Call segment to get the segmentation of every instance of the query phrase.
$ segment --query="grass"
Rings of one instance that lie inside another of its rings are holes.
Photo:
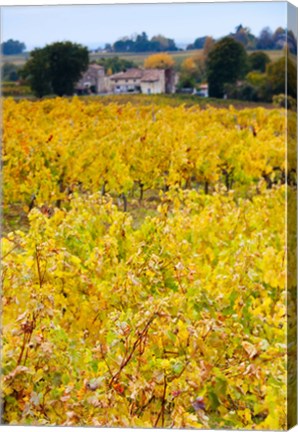
[[[30,53],[21,53],[23,54],[13,55],[2,55],[2,64],[7,63],[15,64],[16,66],[20,66],[24,65],[27,60],[28,60]]]
[[[108,58],[117,56],[120,58],[133,61],[139,66],[142,66],[146,57],[153,53],[120,53],[115,52],[111,53],[90,53],[90,61],[95,61],[101,58]],[[176,66],[179,67],[186,58],[199,54],[203,50],[190,50],[186,51],[169,52],[171,56],[172,55],[175,61]],[[7,56],[2,56],[2,63],[12,63],[16,65],[21,66],[25,63],[29,56],[28,52],[23,54]],[[271,61],[275,61],[283,56],[283,50],[269,50],[265,53],[270,57]],[[249,51],[248,54],[249,54],[256,51]]]
[[[91,61],[98,60],[101,58],[108,58],[117,56],[123,59],[133,61],[136,65],[140,67],[144,65],[144,60],[149,56],[156,53],[145,52],[147,53],[93,53],[89,56]],[[174,58],[176,67],[179,68],[184,60],[189,57],[197,55],[203,51],[201,50],[189,50],[191,51],[186,51],[168,52]]]

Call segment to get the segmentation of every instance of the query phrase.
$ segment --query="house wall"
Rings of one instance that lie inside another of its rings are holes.
[[[166,80],[165,73],[161,74],[160,73],[160,78],[158,81],[148,82],[141,82],[141,87],[142,93],[147,94],[158,94],[165,93],[166,89]]]
[[[98,70],[97,76],[97,80],[96,91],[98,93],[103,93],[107,91],[106,89],[105,76],[105,72],[103,68],[102,70]]]
[[[142,82],[141,85],[141,89],[142,93],[147,94],[160,94],[165,92],[164,86],[164,82],[162,81],[156,81],[154,82]]]
[[[137,79],[127,79],[111,80],[111,90],[114,92],[121,92],[125,93],[131,91],[137,91],[140,87],[140,79],[135,78]]]
[[[98,69],[91,66],[90,66],[86,72],[83,75],[76,85],[76,89],[82,91],[89,91],[92,87],[96,93],[99,93],[104,92],[104,86],[105,88],[104,82],[105,74],[104,69]]]

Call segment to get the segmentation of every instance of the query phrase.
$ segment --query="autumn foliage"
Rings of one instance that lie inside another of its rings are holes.
[[[175,62],[172,56],[166,53],[156,53],[158,54],[153,54],[146,58],[144,62],[144,67],[147,69],[157,68],[158,69],[165,69],[173,67]]]
[[[2,386],[4,407],[3,421],[9,424],[187,428],[286,429],[286,331],[285,183],[284,145],[285,119],[283,110],[249,109],[245,110],[187,107],[103,105],[96,100],[85,102],[75,98],[28,102],[4,101],[3,163],[4,167],[4,212],[17,205],[28,216],[28,223],[11,229],[4,235],[2,248],[3,316]],[[126,197],[127,211],[123,211],[123,197]]]

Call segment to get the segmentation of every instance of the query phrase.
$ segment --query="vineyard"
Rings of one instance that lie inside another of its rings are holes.
[[[289,147],[287,167],[285,149],[286,124],[284,110],[219,108],[188,106],[102,104],[97,100],[57,99],[34,102],[6,99],[3,103],[3,216],[2,262],[3,310],[2,323],[3,341],[2,362],[3,422],[11,424],[124,427],[286,429],[286,281],[285,206],[287,189],[295,187],[295,160]]]

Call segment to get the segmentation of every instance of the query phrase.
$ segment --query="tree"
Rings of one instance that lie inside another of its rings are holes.
[[[186,49],[189,50],[199,49],[203,49],[207,36],[203,36],[205,37],[200,37],[196,39],[195,39],[194,43],[188,45]]]
[[[236,83],[236,81],[244,76],[247,69],[247,55],[243,45],[235,41],[229,37],[225,37],[214,45],[207,58],[207,78],[209,89],[209,93],[210,97],[223,98],[224,94],[224,85],[228,83]]]
[[[179,85],[178,83],[179,88],[194,88],[196,84],[201,78],[200,72],[197,64],[194,57],[189,57],[184,60],[181,66],[181,68],[179,76]]]
[[[256,46],[257,49],[273,49],[274,47],[273,35],[272,32],[269,27],[265,27],[261,32],[258,39]]]
[[[153,36],[150,42],[152,51],[177,51],[178,48],[177,48],[175,43],[173,39],[166,38],[165,36],[161,35],[156,35],[158,36]]]
[[[282,28],[283,27],[278,27],[273,34],[272,37],[275,49],[282,49],[284,46],[286,42],[287,37],[287,33],[286,29]]]
[[[158,69],[166,69],[171,68],[173,67],[175,62],[174,61],[173,57],[166,53],[157,53],[159,54],[154,54],[146,58],[144,62],[144,67],[147,69],[155,68]]]
[[[17,40],[10,39],[7,41],[2,43],[1,46],[1,51],[3,55],[14,55],[21,54],[26,48],[26,47],[24,43]]]
[[[143,31],[141,35],[137,35],[134,45],[134,51],[137,52],[143,52],[150,51],[150,42],[149,42],[147,34],[144,32]]]
[[[108,52],[111,52],[112,51],[112,47],[110,43],[106,43],[104,47],[104,50]]]
[[[286,57],[283,57],[275,62],[268,65],[267,69],[267,73],[268,81],[271,87],[272,95],[285,94],[286,90],[286,83],[287,85],[287,91],[288,95],[294,98],[297,98],[297,87],[296,83],[297,69],[295,64],[291,60]]]
[[[128,38],[123,38],[120,40],[116,41],[113,45],[113,51],[118,52],[126,52],[133,51],[134,43],[134,41]]]
[[[142,34],[136,34],[129,37],[125,37],[120,40],[116,41],[113,45],[113,50],[116,52],[153,52],[174,51],[178,50],[173,39],[169,39],[162,35],[153,36],[150,40],[145,32],[140,33]]]
[[[4,63],[2,67],[1,66],[2,73],[2,77],[3,81],[17,81],[19,78],[19,71],[16,65],[12,63]]]
[[[74,94],[74,87],[76,83],[80,78],[82,73],[87,69],[89,62],[88,48],[69,42],[57,42],[40,49],[36,49],[31,53],[31,57],[25,65],[22,74],[25,79],[26,77],[33,92],[39,97],[52,93],[56,94],[59,96]]]
[[[251,71],[254,71],[265,72],[267,64],[271,63],[270,62],[270,58],[266,53],[262,52],[255,52],[251,54],[250,54],[248,59],[249,61],[249,67]]]
[[[40,98],[48,94],[52,93],[50,70],[48,57],[45,49],[35,49],[30,53],[31,58],[27,62],[24,67],[21,71],[21,76],[27,81],[35,95]]]
[[[96,63],[104,67],[106,72],[106,74],[109,69],[111,72],[111,74],[120,72],[130,68],[136,68],[137,66],[133,61],[122,59],[117,56],[113,57],[109,57],[103,58],[103,57],[99,60]]]
[[[211,36],[207,36],[204,43],[203,50],[203,55],[205,62],[207,58],[209,54],[209,53],[213,47],[215,42],[214,41],[214,40]]]
[[[182,63],[179,78],[179,88],[188,88],[190,87],[195,88],[196,84],[206,79],[206,63],[204,54],[201,52],[193,56],[185,59]]]
[[[236,41],[243,44],[243,46],[247,49],[254,49],[256,45],[256,38],[255,36],[251,34],[250,29],[246,27],[243,27],[241,24],[235,28],[235,33],[231,33],[230,36],[231,37]]]
[[[286,40],[288,48],[291,54],[297,55],[297,40],[295,36],[295,35],[292,30],[290,30],[287,32],[287,36]]]

